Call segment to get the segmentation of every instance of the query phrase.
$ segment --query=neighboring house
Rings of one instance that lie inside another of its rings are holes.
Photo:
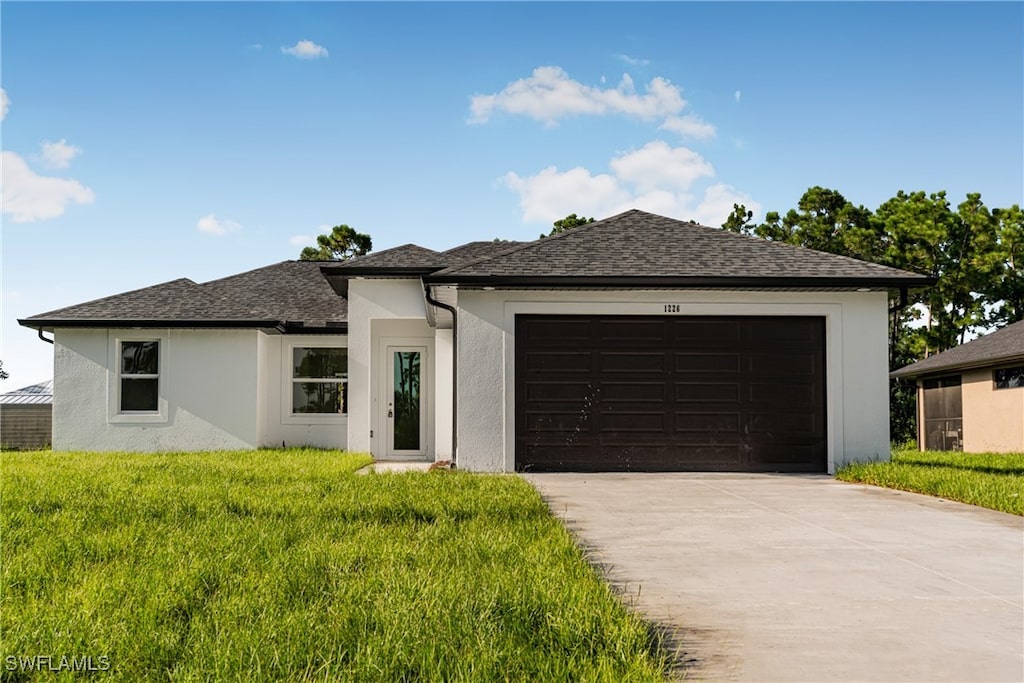
[[[1024,452],[1024,320],[893,372],[892,377],[918,380],[918,442],[922,450],[962,450],[968,452]]]
[[[761,240],[635,210],[530,243],[476,242],[441,253],[409,244],[344,262],[287,262],[203,284],[179,280],[20,320],[26,326],[53,332],[55,344],[55,449],[184,450],[306,444],[369,452],[378,458],[456,459],[460,468],[482,471],[545,470],[711,470],[829,472],[851,460],[888,458],[887,291],[930,284],[926,277],[844,257]]]
[[[0,395],[0,449],[36,449],[50,446],[52,438],[52,425],[53,381],[39,383]]]

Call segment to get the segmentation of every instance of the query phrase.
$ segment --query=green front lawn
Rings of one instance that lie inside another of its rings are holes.
[[[931,495],[1024,516],[1024,453],[1008,454],[971,454],[947,452],[920,452],[916,450],[895,450],[890,463],[867,463],[848,465],[835,475],[840,480],[874,485]]]
[[[351,680],[355,681],[512,680],[608,681],[664,679],[669,662],[644,622],[625,608],[589,564],[533,488],[517,477],[444,472],[354,476],[369,457],[325,451],[290,450],[180,454],[3,453],[0,510],[2,585],[0,595],[0,662],[15,657],[49,656],[45,666],[59,667],[62,657],[88,658],[120,680]],[[3,666],[2,680],[29,679]]]

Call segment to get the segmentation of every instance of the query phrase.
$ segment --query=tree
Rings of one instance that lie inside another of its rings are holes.
[[[353,228],[344,224],[333,226],[331,234],[322,234],[317,237],[318,247],[307,247],[302,250],[299,259],[306,261],[342,261],[367,254],[372,250],[372,238],[367,234],[359,233]]]
[[[732,213],[721,226],[723,230],[740,234],[752,234],[753,226],[752,222],[753,218],[753,212],[747,209],[745,205],[739,204],[734,204]]]
[[[548,234],[548,236],[559,234],[579,226],[595,222],[594,217],[578,217],[576,213],[572,213],[561,219],[554,221],[552,230]],[[546,237],[542,233],[541,238]]]
[[[994,254],[997,264],[996,272],[987,291],[987,298],[994,303],[987,320],[990,324],[1000,326],[1024,320],[1024,213],[1018,204],[1006,209],[993,209],[992,216],[996,226],[997,243],[994,250]]]
[[[5,371],[3,369],[2,364],[2,360],[0,360],[0,380],[5,380],[9,378],[9,374]]]
[[[752,212],[737,204],[722,226],[724,230],[852,257],[935,277],[936,285],[909,292],[909,306],[900,306],[894,297],[890,302],[890,366],[892,370],[964,342],[970,333],[1024,319],[1024,213],[1017,204],[1008,209],[987,209],[979,194],[970,194],[954,210],[944,193],[900,192],[873,211],[851,203],[837,191],[817,186],[807,189],[795,208],[784,213],[768,211],[762,223],[754,224]],[[914,437],[915,393],[914,384],[893,379],[890,385],[891,433],[895,441]]]

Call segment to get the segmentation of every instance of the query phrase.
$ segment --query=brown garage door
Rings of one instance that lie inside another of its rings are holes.
[[[521,471],[751,471],[822,472],[826,470],[824,343],[824,318],[813,317],[521,316],[516,316],[516,468]]]

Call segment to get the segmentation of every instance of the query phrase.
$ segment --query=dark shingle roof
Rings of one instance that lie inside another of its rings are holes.
[[[424,269],[431,270],[448,265],[439,252],[413,244],[406,244],[340,262],[321,262],[320,265],[327,270],[347,271],[379,269]]]
[[[1019,321],[991,333],[892,372],[891,377],[916,377],[961,369],[990,366],[1024,360],[1024,321]]]
[[[516,241],[475,241],[448,250],[442,253],[445,258],[445,267],[452,267],[482,258],[494,256],[529,243]]]
[[[48,328],[64,326],[109,326],[121,324],[136,326],[170,325],[185,327],[199,325],[207,326],[270,327],[280,326],[322,328],[343,325],[347,318],[347,302],[336,294],[320,271],[322,264],[317,262],[288,261],[201,284],[181,279],[48,312],[18,321],[25,326],[36,328]]]
[[[575,281],[580,283],[604,281],[608,284],[639,285],[643,282],[680,285],[771,285],[781,286],[868,285],[879,287],[925,285],[931,281],[927,277],[850,258],[736,234],[635,210],[630,211],[508,250],[495,256],[484,257],[435,273],[430,279],[435,282],[476,283],[485,284],[491,279],[513,284],[514,280],[536,284]]]

